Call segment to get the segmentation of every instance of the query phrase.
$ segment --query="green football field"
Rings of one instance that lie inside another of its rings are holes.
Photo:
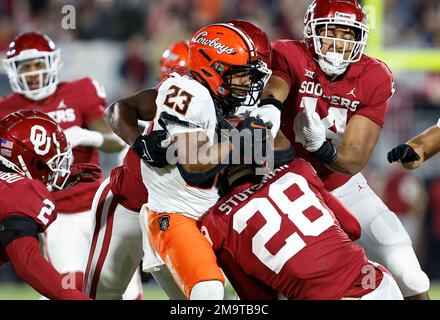
[[[0,285],[0,300],[34,300],[39,298],[39,294],[31,288],[25,284],[18,285]],[[144,299],[149,300],[161,300],[166,299],[166,297],[162,290],[155,284],[144,285]],[[440,300],[440,283],[432,283],[430,292],[430,296],[432,300]]]

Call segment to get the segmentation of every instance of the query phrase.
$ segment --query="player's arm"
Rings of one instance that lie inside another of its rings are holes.
[[[182,176],[188,184],[197,186],[213,177],[224,168],[227,164],[231,164],[232,160],[237,161],[241,161],[239,155],[246,155],[256,148],[266,146],[267,130],[263,121],[254,117],[246,117],[238,123],[236,129],[230,137],[219,142],[215,142],[216,138],[209,139],[205,131],[197,129],[190,129],[182,131],[178,128],[171,135],[171,140],[177,151],[177,165]],[[250,140],[239,138],[243,129],[248,131],[242,136],[247,136]],[[256,162],[260,161],[255,154],[253,155]],[[254,138],[258,136],[262,138]],[[249,140],[249,144],[245,143]],[[199,128],[203,125],[198,125]]]
[[[177,165],[182,176],[188,184],[195,185],[201,184],[214,176],[228,164],[228,160],[233,149],[232,144],[228,139],[210,145],[205,132],[201,131],[195,131],[191,132],[184,132],[171,135],[171,140],[177,151]]]
[[[366,166],[381,133],[381,126],[363,115],[354,115],[349,121],[343,135],[341,144],[336,146],[331,142],[326,139],[326,129],[319,115],[313,110],[304,107],[305,121],[303,128],[303,132],[305,140],[305,147],[313,156],[332,170],[347,175],[353,175],[359,172]]]
[[[141,129],[138,124],[138,120],[151,121],[154,119],[156,111],[156,103],[157,91],[154,89],[145,89],[133,95],[116,101],[109,106],[105,111],[105,116],[112,130],[134,150],[137,155],[147,163],[154,166],[161,167],[167,165],[166,154],[166,148],[161,148],[161,142],[167,137],[166,132],[162,130],[154,131],[148,135],[142,135]]]
[[[145,89],[131,96],[113,102],[105,111],[105,116],[112,130],[124,141],[131,146],[133,145],[135,141],[141,134],[138,124],[138,120],[150,121],[153,120],[156,112],[156,103],[157,91],[154,89]]]
[[[439,124],[431,127],[415,137],[409,140],[406,144],[402,144],[392,149],[388,154],[388,162],[400,161],[403,167],[407,169],[414,169],[419,167],[422,163],[422,162],[427,160],[439,152],[440,152],[440,129]]]
[[[279,103],[283,103],[285,101],[289,94],[292,83],[295,81],[290,58],[297,53],[292,51],[284,41],[276,41],[272,43],[272,64],[271,68],[273,72],[263,91],[261,98],[263,103],[265,99],[273,99]]]
[[[91,131],[102,135],[102,143],[99,149],[105,152],[118,152],[122,150],[125,144],[118,136],[116,136],[104,117],[103,117],[92,120],[88,123],[88,127]]]
[[[269,80],[263,91],[261,98],[263,100],[267,98],[273,98],[277,100],[281,103],[285,101],[289,93],[290,89],[290,88],[287,82],[281,77],[276,75],[272,75]]]
[[[38,227],[37,223],[28,217],[16,216],[12,216],[3,221],[3,229],[1,233],[1,242],[18,276],[29,284],[37,291],[50,299],[75,300],[91,300],[76,289],[71,289],[63,278],[46,259],[42,256],[37,239],[37,231]]]
[[[326,165],[334,171],[349,175],[353,175],[359,172],[367,165],[381,132],[381,127],[374,122],[363,116],[355,115],[350,120],[348,123],[342,138],[342,143],[336,147],[336,161]]]

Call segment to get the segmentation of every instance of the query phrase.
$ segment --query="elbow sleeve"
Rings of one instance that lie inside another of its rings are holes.
[[[37,239],[38,231],[38,225],[35,221],[28,217],[22,216],[17,215],[6,218],[0,225],[0,241],[4,249],[11,242],[16,239],[27,236],[31,236]]]

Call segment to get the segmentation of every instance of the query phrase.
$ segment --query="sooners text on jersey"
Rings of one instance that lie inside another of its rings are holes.
[[[311,162],[328,190],[332,190],[342,185],[349,180],[349,177],[332,171],[311,157],[306,149],[302,145],[305,141],[300,127],[295,128],[295,120],[303,108],[309,108],[317,112],[320,116],[327,129],[326,134],[327,139],[336,145],[340,144],[347,124],[352,116],[357,115],[364,116],[382,127],[384,122],[387,106],[387,100],[392,96],[394,89],[391,72],[386,65],[378,60],[363,55],[359,62],[351,64],[344,75],[336,81],[331,82],[321,70],[303,41],[289,40],[278,40],[273,43],[273,57],[272,64],[273,74],[281,77],[287,82],[290,88],[290,93],[283,105],[281,129],[295,147],[299,156],[304,158]]]

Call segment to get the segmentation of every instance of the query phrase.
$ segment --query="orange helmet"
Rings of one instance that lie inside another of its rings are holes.
[[[254,42],[245,32],[231,24],[211,24],[197,31],[191,40],[189,46],[189,61],[188,66],[190,71],[196,79],[208,88],[217,100],[219,100],[223,106],[233,107],[243,103],[249,95],[256,91],[261,92],[263,88],[263,84],[261,80],[265,75],[258,68],[258,58]],[[233,75],[249,75],[250,83],[244,85],[232,84]]]
[[[228,23],[234,26],[239,28],[247,34],[251,38],[254,43],[256,50],[258,59],[260,60],[258,67],[260,71],[266,75],[262,78],[263,88],[267,83],[273,72],[270,70],[272,59],[272,49],[270,41],[267,35],[264,31],[254,24],[250,22],[243,20],[229,20]],[[248,105],[253,106],[258,103],[259,97],[260,99],[261,92],[254,90],[253,94],[249,95],[248,99],[241,105]],[[262,84],[257,83],[256,86],[260,86]]]
[[[181,42],[174,43],[163,52],[160,62],[160,67],[161,79],[165,78],[167,72],[171,67],[177,66],[184,67],[188,65],[188,60],[189,48],[188,41],[179,41]]]

